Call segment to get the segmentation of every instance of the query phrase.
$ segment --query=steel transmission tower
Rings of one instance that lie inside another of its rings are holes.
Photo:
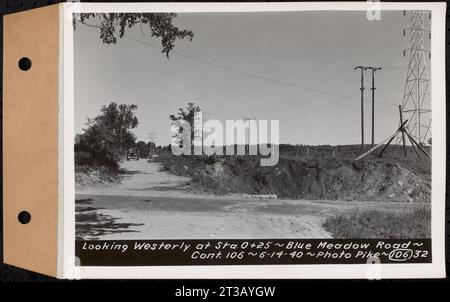
[[[157,137],[157,133],[153,131],[152,131],[148,134],[149,140],[149,142],[154,143],[156,146]]]
[[[410,47],[404,50],[404,57],[409,51],[409,60],[405,86],[401,111],[403,118],[408,120],[406,127],[416,141],[420,144],[425,144],[431,135],[431,103],[429,95],[429,86],[430,80],[428,74],[427,62],[431,56],[430,50],[425,47],[425,36],[430,37],[430,30],[426,28],[425,19],[431,18],[430,11],[422,11],[414,10],[410,12],[410,26],[402,31],[405,36],[407,31],[410,36]]]

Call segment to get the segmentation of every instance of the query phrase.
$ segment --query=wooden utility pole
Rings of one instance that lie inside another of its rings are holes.
[[[248,121],[255,120],[257,119],[254,117],[243,117],[242,120],[246,122],[249,122],[248,126],[248,145],[246,140],[245,145],[245,153],[248,155],[250,155],[250,149],[253,148],[257,148],[257,145],[252,147],[251,146],[251,133],[252,129],[251,128],[251,123]],[[247,137],[247,131],[246,133],[246,139]],[[256,150],[256,154],[258,151],[259,150]]]
[[[205,133],[204,130],[204,126],[207,121],[211,119],[211,113],[209,112],[203,112],[202,110],[202,123],[201,127],[202,143],[202,149],[204,145],[205,136],[206,137],[211,133]]]
[[[157,134],[156,132],[152,131],[149,134],[149,142],[153,144],[149,144],[149,154],[150,156],[150,151],[156,151]]]
[[[409,139],[414,150],[419,159],[420,159],[420,157],[419,153],[416,148],[416,147],[422,152],[429,158],[430,158],[430,154],[409,134],[405,126],[407,124],[408,120],[403,121],[402,111],[400,106],[400,114],[401,124],[399,128],[392,135],[388,137],[376,146],[372,147],[371,149],[357,157],[355,161],[359,160],[370,154],[384,144],[385,144],[379,155],[379,157],[381,157],[383,153],[387,148],[392,141],[399,133],[400,132],[402,132],[404,150],[406,150],[406,146],[404,138],[405,134]]]
[[[400,131],[402,131],[403,128],[407,121],[406,119],[400,126],[392,135],[386,138],[381,142],[377,145],[371,148],[371,149],[357,157],[355,160],[356,161],[361,159],[370,154],[374,151],[380,147],[384,144],[386,144],[385,145],[379,155],[380,157],[384,151]]]
[[[156,146],[157,137],[157,133],[153,131],[152,131],[148,134],[149,136],[149,142],[151,142],[155,144]]]
[[[375,116],[374,112],[375,108],[375,85],[375,71],[380,70],[382,69],[379,67],[367,67],[364,69],[371,69],[372,73],[372,86],[371,90],[372,92],[372,137],[371,144],[373,147],[374,143],[374,132]]]
[[[404,154],[405,159],[407,156],[407,152],[405,138],[405,133],[406,132],[402,131],[402,138]],[[403,117],[401,105],[397,106],[399,107],[400,123],[401,124],[403,124]],[[414,144],[411,143],[413,147],[414,149]],[[416,152],[419,157],[420,159],[420,157],[417,152]]]
[[[364,88],[364,70],[368,67],[362,66],[356,66],[354,69],[354,70],[359,69],[361,70],[361,82],[360,86],[361,94],[361,150],[364,150]]]

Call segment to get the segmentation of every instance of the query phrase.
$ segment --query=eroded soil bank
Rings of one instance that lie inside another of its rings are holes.
[[[227,193],[274,194],[281,198],[345,200],[407,202],[430,202],[431,190],[431,182],[425,177],[414,173],[398,164],[383,160],[357,161],[333,159],[317,160],[299,160],[280,158],[279,163],[273,167],[260,167],[258,157],[228,157],[216,158],[180,157],[168,155],[158,159],[167,171],[177,175],[190,177],[193,183],[199,190],[223,194]]]

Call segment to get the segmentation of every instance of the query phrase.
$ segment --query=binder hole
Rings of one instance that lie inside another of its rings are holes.
[[[31,214],[27,211],[21,211],[18,216],[18,219],[21,224],[28,224],[30,222],[31,218]]]
[[[24,57],[19,60],[18,65],[21,70],[26,71],[30,69],[32,65],[32,63],[30,59],[26,57]]]

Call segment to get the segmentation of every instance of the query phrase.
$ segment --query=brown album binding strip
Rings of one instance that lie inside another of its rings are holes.
[[[3,81],[4,85],[3,104],[3,159],[4,263],[52,276],[57,276],[58,234],[58,102],[59,70],[59,4],[4,16],[4,58]]]

